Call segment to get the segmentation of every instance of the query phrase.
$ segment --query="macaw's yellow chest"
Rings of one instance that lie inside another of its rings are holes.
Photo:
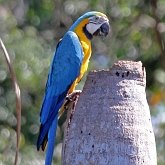
[[[79,76],[73,83],[70,89],[69,90],[68,94],[72,93],[75,89],[76,86],[82,78],[85,72],[87,71],[90,57],[91,57],[91,44],[87,44],[86,42],[82,41],[81,42],[83,50],[83,53],[84,55],[80,71],[80,75]]]
[[[86,42],[82,41],[81,42],[82,46],[84,55],[81,67],[79,79],[81,79],[85,72],[87,71],[90,57],[91,57],[91,44],[89,43],[87,44]]]
[[[78,35],[80,42],[82,46],[83,52],[83,57],[84,55],[80,71],[80,75],[79,76],[74,82],[69,90],[68,94],[69,93],[72,93],[74,90],[76,86],[82,78],[85,72],[87,71],[89,60],[91,56],[91,41],[87,38],[82,29],[83,29],[84,24],[86,24],[85,20],[86,21],[85,19],[84,22],[83,22],[75,29],[75,33]]]

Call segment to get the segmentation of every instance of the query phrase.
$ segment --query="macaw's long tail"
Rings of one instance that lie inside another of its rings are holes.
[[[56,131],[58,123],[58,114],[53,114],[50,119],[51,120],[49,120],[44,124],[46,125],[42,125],[41,123],[40,130],[40,131],[37,143],[37,149],[39,150],[41,145],[43,152],[46,146],[47,143],[47,147],[46,156],[45,165],[51,165],[53,154],[55,143]]]
[[[58,121],[58,115],[56,115],[55,119],[53,121],[48,133],[48,144],[47,148],[46,155],[45,165],[51,165],[52,160],[53,156],[53,154],[55,143],[56,132]]]
[[[58,123],[58,112],[63,103],[64,102],[67,91],[67,90],[61,94],[57,96],[52,96],[45,99],[44,100],[42,107],[41,114],[41,122],[39,134],[37,142],[37,150],[41,149],[39,148],[41,147],[44,152],[44,150],[47,143],[47,149],[46,156],[45,165],[51,165],[53,154],[55,142],[56,132],[57,127]],[[45,117],[46,115],[46,119]]]
[[[37,149],[39,152],[40,146],[44,152],[44,150],[46,145],[48,140],[49,140],[48,133],[49,135],[50,130],[53,126],[52,127],[52,123],[58,119],[58,111],[62,105],[64,101],[65,97],[65,95],[62,95],[62,97],[58,98],[49,99],[49,104],[52,104],[52,102],[56,103],[55,106],[50,107],[48,104],[44,104],[43,109],[41,110],[43,110],[41,115],[44,116],[45,116],[46,112],[48,111],[45,111],[50,109],[48,108],[52,108],[50,113],[49,114],[48,118],[45,123],[45,120],[43,125],[42,123],[43,122],[41,122],[39,134],[37,142]],[[57,126],[58,125],[54,126],[54,131],[56,131]],[[53,101],[55,100],[59,100],[57,102]],[[44,121],[44,118],[43,119]]]

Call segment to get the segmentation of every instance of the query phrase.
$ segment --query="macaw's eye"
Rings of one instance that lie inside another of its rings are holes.
[[[96,21],[99,20],[99,16],[96,16],[95,19]]]

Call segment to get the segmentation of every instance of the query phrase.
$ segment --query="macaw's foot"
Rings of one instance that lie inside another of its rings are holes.
[[[74,105],[75,106],[80,95],[82,91],[80,90],[75,90],[75,91],[68,95],[67,94],[66,100],[64,106],[65,109],[67,110],[71,108],[72,109],[74,109]]]
[[[74,101],[78,98],[79,98],[80,95],[82,91],[80,90],[77,90],[73,91],[70,95],[69,93],[66,97],[66,101],[73,102]]]
[[[72,110],[74,110],[79,97],[82,91],[80,90],[76,90],[70,94],[67,95],[64,103],[59,112],[59,119],[61,117],[64,112],[71,109]]]

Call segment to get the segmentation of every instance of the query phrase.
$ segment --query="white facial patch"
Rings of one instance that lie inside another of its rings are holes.
[[[92,34],[93,36],[94,32],[98,31],[96,30],[100,28],[102,24],[98,24],[88,23],[86,26],[87,31],[91,34]]]

